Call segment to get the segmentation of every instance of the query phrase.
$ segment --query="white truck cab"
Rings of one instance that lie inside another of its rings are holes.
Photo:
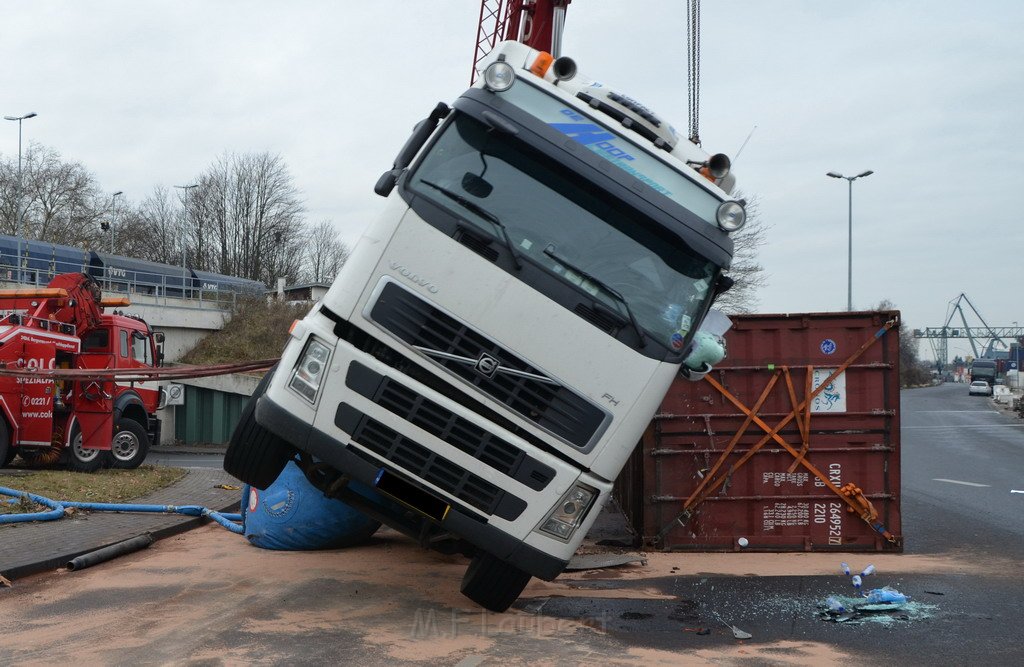
[[[743,202],[730,199],[732,180],[725,155],[709,156],[640,104],[578,74],[571,60],[553,58],[517,42],[505,42],[491,53],[480,81],[449,106],[440,104],[415,131],[376,189],[389,203],[359,242],[329,291],[304,320],[297,322],[277,368],[257,391],[232,440],[224,467],[248,483],[265,488],[295,453],[315,485],[431,547],[472,557],[462,588],[468,597],[494,611],[507,609],[533,575],[550,581],[563,570],[610,494],[613,482],[681,368],[697,377],[708,364],[693,362],[694,338],[717,293],[732,283],[722,273],[733,257],[729,233],[744,224]],[[376,489],[384,500],[369,500],[364,487]]]

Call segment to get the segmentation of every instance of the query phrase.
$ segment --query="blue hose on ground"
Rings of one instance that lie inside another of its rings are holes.
[[[197,505],[176,506],[172,505],[125,504],[113,503],[97,503],[66,501],[57,501],[37,495],[0,486],[0,495],[17,498],[27,498],[36,503],[50,508],[50,511],[24,514],[0,514],[0,524],[34,521],[43,521],[61,519],[64,515],[65,509],[70,508],[100,511],[182,514],[189,516],[201,516],[208,517],[232,532],[239,534],[244,532],[244,527],[234,521],[241,521],[241,514],[225,514]]]
[[[12,496],[16,499],[26,498],[36,503],[50,508],[50,511],[25,514],[0,514],[0,524],[34,521],[42,521],[55,520],[64,516],[64,506],[57,502],[45,497],[21,491],[17,491],[6,487],[0,487],[0,495]]]

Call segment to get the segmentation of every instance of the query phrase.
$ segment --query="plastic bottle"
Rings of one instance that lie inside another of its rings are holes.
[[[861,577],[867,577],[875,572],[875,567],[873,564],[869,564],[861,573]]]
[[[862,579],[860,575],[854,575],[851,580],[853,587],[860,593],[861,588],[862,584]]]
[[[826,599],[826,604],[830,611],[837,613],[845,613],[845,607],[835,596],[831,596]]]
[[[841,570],[845,575],[850,576],[851,572],[849,565],[845,562],[841,562]]]

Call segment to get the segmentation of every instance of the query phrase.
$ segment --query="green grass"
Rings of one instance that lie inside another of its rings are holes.
[[[186,473],[184,469],[145,465],[133,470],[108,469],[90,473],[80,473],[62,470],[8,471],[0,475],[0,485],[19,491],[24,491],[56,500],[66,500],[84,502],[127,502],[141,497],[180,480]],[[23,500],[18,504],[0,503],[0,513],[23,513],[37,511],[45,508]]]

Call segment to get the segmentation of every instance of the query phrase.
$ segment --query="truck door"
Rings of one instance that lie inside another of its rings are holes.
[[[20,418],[18,433],[18,446],[45,447],[51,446],[53,427],[54,380],[47,378],[24,378],[17,378],[19,388]],[[55,359],[55,346],[51,343],[26,335],[24,339],[23,358],[28,369],[53,369]]]
[[[113,401],[115,390],[114,382],[110,380],[76,381],[74,391],[74,403],[75,415],[82,434],[82,446],[91,449],[110,450],[113,433]],[[114,356],[119,353],[120,341],[110,341],[110,329],[96,329],[89,332],[82,339],[82,353],[78,357],[76,365],[79,368],[90,368],[94,369],[113,368],[117,366]]]

